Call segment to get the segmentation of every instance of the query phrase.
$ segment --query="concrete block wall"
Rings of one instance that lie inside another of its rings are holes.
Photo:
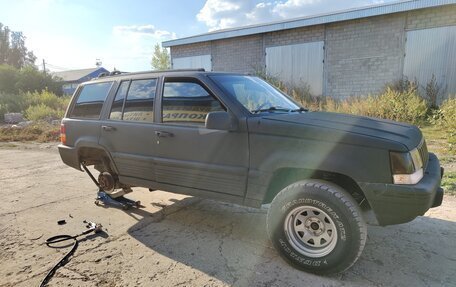
[[[210,54],[211,54],[211,42],[200,42],[198,43],[194,43],[186,45],[176,46],[171,47],[170,52],[172,58],[184,57],[195,56]]]
[[[325,29],[325,25],[317,25],[315,26],[305,27],[274,32],[266,33],[264,35],[264,43],[265,47],[269,47],[296,44],[309,42],[322,41],[324,40]]]
[[[388,15],[326,25],[325,50],[325,81],[324,94],[343,98],[354,95],[363,95],[380,92],[386,83],[401,79],[405,45],[405,17],[401,15]]]
[[[341,98],[357,95],[364,95],[378,93],[384,88],[385,84],[402,78],[405,51],[406,31],[416,29],[422,29],[450,25],[456,25],[456,5],[399,13],[348,21],[279,31],[253,35],[171,47],[171,57],[183,57],[207,54],[212,54],[212,66],[214,71],[229,71],[245,73],[265,68],[265,49],[269,47],[317,41],[325,41],[324,86],[322,92],[326,95]]]
[[[262,35],[252,35],[254,36],[249,36],[225,39],[212,42],[212,66],[214,71],[227,71],[243,73],[249,72],[253,72],[258,69],[263,65],[263,44]]]
[[[438,27],[452,25],[456,25],[456,5],[449,6],[432,8],[421,10],[411,11],[406,14],[407,21],[406,25],[406,29],[409,30],[421,29]]]

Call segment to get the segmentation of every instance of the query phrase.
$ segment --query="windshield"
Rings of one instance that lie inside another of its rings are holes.
[[[258,77],[250,76],[226,75],[212,75],[211,78],[226,92],[235,98],[247,109],[252,113],[267,112],[281,112],[302,111],[303,109],[286,96]]]

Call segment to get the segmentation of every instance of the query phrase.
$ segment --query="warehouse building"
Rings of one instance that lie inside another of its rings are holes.
[[[389,3],[322,15],[292,19],[278,22],[215,31],[204,34],[162,42],[163,46],[170,48],[173,68],[204,68],[210,71],[225,71],[247,73],[262,71],[287,83],[299,86],[307,82],[313,95],[326,95],[340,98],[356,95],[366,95],[380,92],[386,84],[406,77],[411,80],[417,80],[422,87],[427,84],[434,73],[444,97],[456,94],[456,0],[417,0]]]

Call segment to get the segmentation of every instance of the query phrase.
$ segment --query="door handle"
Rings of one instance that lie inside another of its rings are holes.
[[[169,132],[163,131],[155,131],[155,133],[157,136],[158,137],[173,137],[174,135],[174,134]]]
[[[107,126],[103,125],[102,128],[103,130],[108,131],[114,131],[117,129],[115,127],[111,126]]]

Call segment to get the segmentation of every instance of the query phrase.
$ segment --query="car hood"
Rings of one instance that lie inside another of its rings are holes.
[[[323,112],[306,112],[302,113],[272,114],[262,116],[257,123],[256,130],[261,133],[271,133],[279,135],[322,140],[341,143],[362,145],[401,151],[413,149],[419,144],[422,138],[421,132],[416,126],[389,120],[335,113]]]

